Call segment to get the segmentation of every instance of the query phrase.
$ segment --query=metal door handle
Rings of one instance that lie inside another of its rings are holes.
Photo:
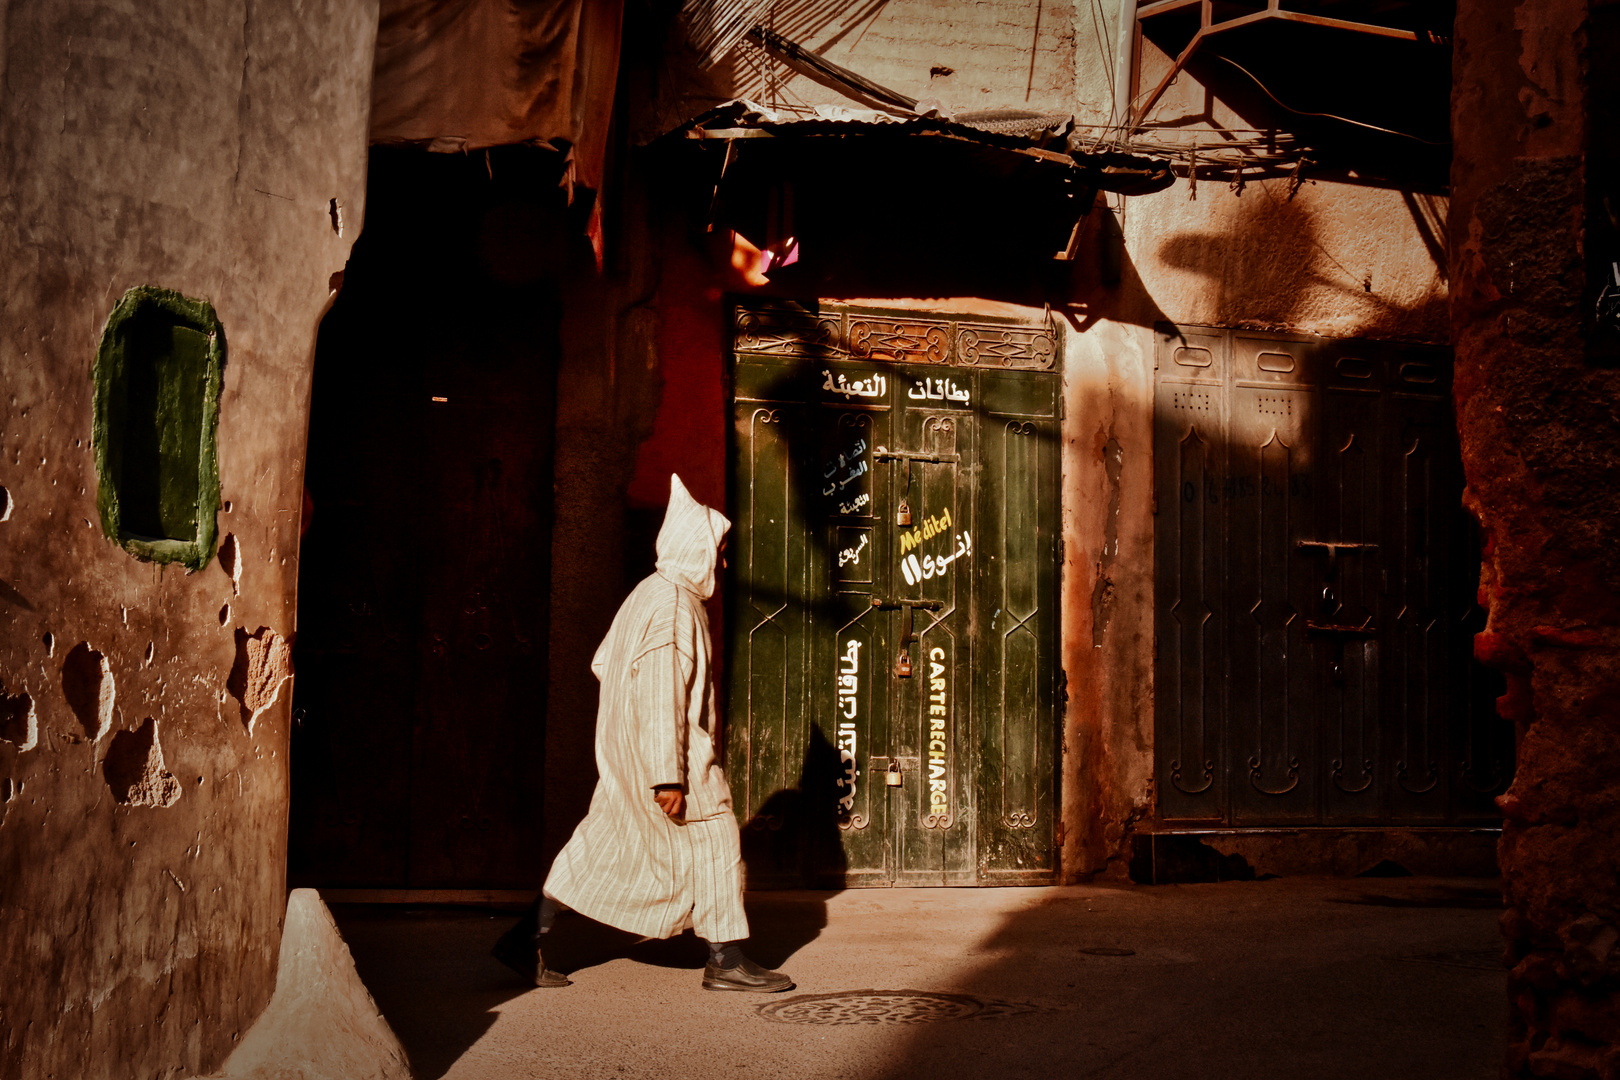
[[[1354,552],[1365,550],[1376,550],[1380,547],[1377,543],[1354,542],[1327,542],[1303,540],[1296,541],[1296,547],[1302,550],[1316,548],[1324,550],[1327,555],[1327,569],[1330,575],[1336,570],[1336,562],[1337,556],[1341,551]]]
[[[1355,625],[1324,623],[1319,623],[1313,620],[1307,620],[1306,625],[1307,633],[1326,634],[1360,637],[1368,637],[1375,636],[1378,632],[1376,628],[1371,625],[1371,616],[1361,624]]]
[[[919,608],[931,611],[941,610],[945,603],[939,600],[911,599],[883,600],[874,596],[870,602],[872,608],[887,610],[897,610],[903,608],[912,609]]]
[[[884,447],[878,446],[873,453],[874,460],[881,462],[893,460],[914,461],[926,463],[944,463],[957,464],[960,460],[959,455],[953,454],[944,454],[890,450]]]

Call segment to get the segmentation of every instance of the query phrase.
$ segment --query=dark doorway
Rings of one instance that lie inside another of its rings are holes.
[[[305,484],[312,504],[300,565],[289,877],[294,884],[372,888],[523,888],[535,886],[542,826],[559,277],[570,260],[568,238],[580,236],[562,188],[563,157],[548,150],[511,146],[468,155],[373,149],[365,225],[318,339]]]

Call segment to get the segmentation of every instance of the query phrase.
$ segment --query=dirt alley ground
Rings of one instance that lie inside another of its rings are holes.
[[[644,943],[569,913],[559,919],[547,957],[575,983],[561,990],[531,989],[487,955],[489,947],[516,915],[484,909],[333,906],[361,976],[407,1049],[418,1080],[521,1080],[528,1077],[849,1080],[1046,1077],[1160,1080],[1246,1078],[1485,1080],[1500,1073],[1506,1011],[1498,882],[1473,878],[1302,878],[1155,887],[1104,885],[1053,888],[864,890],[749,894],[752,956],[795,977],[797,988],[782,995],[705,992],[699,985],[706,949],[690,936]]]

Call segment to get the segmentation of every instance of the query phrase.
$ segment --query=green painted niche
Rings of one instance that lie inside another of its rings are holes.
[[[98,508],[104,533],[138,558],[160,563],[179,563],[192,571],[203,569],[211,559],[216,541],[219,494],[216,444],[219,396],[226,353],[224,333],[211,304],[168,290],[141,285],[126,292],[107,320],[95,361],[93,441],[99,483]]]

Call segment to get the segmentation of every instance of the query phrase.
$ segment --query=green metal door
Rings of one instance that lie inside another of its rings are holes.
[[[732,511],[736,526],[727,618],[728,760],[751,886],[1031,883],[1055,877],[1053,751],[1056,741],[1057,402],[1056,341],[1047,329],[825,306],[737,308],[733,357]]]

